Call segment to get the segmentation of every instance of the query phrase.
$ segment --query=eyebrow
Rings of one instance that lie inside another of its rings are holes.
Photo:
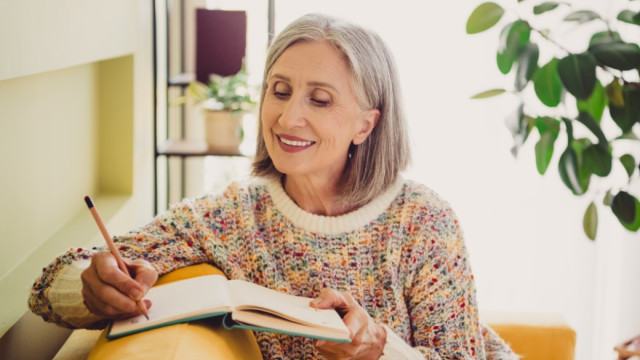
[[[315,86],[326,87],[331,89],[338,93],[340,93],[340,91],[330,83],[318,81],[311,81],[306,84],[309,86]],[[291,78],[287,76],[281,74],[275,73],[270,76],[270,78],[275,78],[283,80],[289,82],[291,82]]]

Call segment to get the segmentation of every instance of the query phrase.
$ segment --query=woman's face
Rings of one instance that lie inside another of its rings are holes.
[[[358,105],[351,84],[351,74],[341,53],[325,40],[320,42],[302,42],[294,44],[284,51],[274,64],[267,78],[267,88],[262,105],[261,116],[263,135],[268,152],[275,166],[280,172],[290,176],[304,176],[319,177],[324,181],[338,181],[345,166],[349,147],[352,142],[357,145],[364,141],[375,125],[379,115],[378,110],[362,111]]]

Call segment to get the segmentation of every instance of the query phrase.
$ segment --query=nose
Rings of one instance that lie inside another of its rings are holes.
[[[282,113],[278,121],[283,128],[288,129],[299,127],[303,127],[306,125],[305,108],[304,99],[297,97],[291,96],[285,105]]]

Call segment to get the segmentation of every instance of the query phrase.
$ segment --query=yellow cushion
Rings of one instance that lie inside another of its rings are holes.
[[[112,340],[107,340],[104,330],[87,359],[91,360],[154,359],[202,359],[200,358],[239,360],[248,360],[263,359],[254,336],[250,330],[236,329],[230,330],[224,329],[219,318],[209,319],[162,327]],[[156,285],[187,278],[211,274],[224,274],[218,269],[208,264],[200,264],[179,269],[163,276],[159,279]]]
[[[484,321],[504,339],[517,354],[521,355],[524,360],[573,360],[575,353],[576,333],[564,321],[561,316],[553,314],[501,313],[486,314],[482,316]]]

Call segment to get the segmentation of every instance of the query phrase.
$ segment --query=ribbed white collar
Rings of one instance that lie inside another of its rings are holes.
[[[299,207],[288,195],[284,190],[280,181],[268,181],[266,187],[273,201],[276,208],[296,226],[308,231],[313,232],[327,234],[335,234],[349,232],[358,229],[374,220],[388,207],[398,194],[404,183],[404,179],[399,176],[395,183],[391,186],[383,193],[367,204],[353,211],[343,215],[337,216],[328,216],[318,215],[307,212]]]

